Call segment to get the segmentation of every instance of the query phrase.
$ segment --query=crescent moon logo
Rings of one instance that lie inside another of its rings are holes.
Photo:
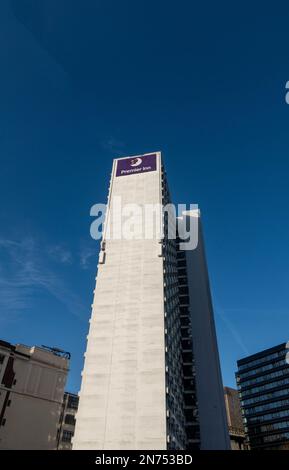
[[[138,157],[133,159],[132,159],[130,163],[130,166],[134,167],[138,166],[142,163],[142,159]]]

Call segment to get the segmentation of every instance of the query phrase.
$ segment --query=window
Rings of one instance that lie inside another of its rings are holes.
[[[184,386],[185,390],[192,390],[194,387],[194,381],[191,379],[184,379]]]
[[[245,410],[246,415],[260,412],[264,412],[264,411],[273,409],[279,407],[284,407],[289,405],[289,399],[283,399],[281,402],[281,400],[270,403],[264,404],[265,405],[256,406],[249,408]]]
[[[178,271],[178,275],[181,276],[186,276],[187,273],[186,268],[180,268]]]
[[[180,309],[180,313],[183,315],[189,314],[189,310],[187,306],[181,306]]]
[[[258,377],[255,377],[252,379],[247,380],[243,382],[242,380],[241,384],[241,387],[246,387],[250,385],[254,385],[257,383],[263,382],[266,381],[280,377],[284,375],[288,375],[288,367],[287,367],[283,369],[275,372],[268,373]],[[240,379],[237,375],[237,381],[240,382]]]
[[[185,394],[184,396],[184,400],[185,406],[192,406],[196,403],[194,403],[194,398],[192,394]]]
[[[281,411],[270,413],[268,413],[262,416],[252,417],[248,418],[248,424],[264,422],[265,421],[269,421],[272,419],[284,418],[289,417],[289,410],[284,410],[286,411]],[[245,419],[247,422],[246,418]]]
[[[192,367],[188,365],[186,365],[183,367],[183,371],[184,377],[191,377],[192,375]]]
[[[189,293],[188,287],[186,286],[182,287],[180,287],[179,290],[180,295],[188,295]]]
[[[182,330],[182,337],[188,339],[190,338],[191,334],[191,328],[181,326]]]
[[[181,317],[180,320],[181,326],[190,326],[190,322],[191,323],[189,318],[187,317]]]
[[[268,355],[266,355],[258,359],[251,361],[248,362],[239,366],[239,371],[246,369],[252,368],[253,366],[272,360],[276,359],[283,356],[284,358],[285,353],[284,349],[283,349],[279,351]]]
[[[182,339],[182,346],[183,350],[192,350],[192,341],[188,339],[184,339],[183,341]]]
[[[192,409],[186,409],[185,412],[185,416],[187,421],[189,422],[193,422],[195,419],[194,413]]]
[[[190,352],[183,352],[182,355],[183,363],[192,363],[192,353]]]
[[[190,301],[189,300],[189,296],[185,296],[185,295],[181,297],[180,300],[180,305],[189,305]]]
[[[177,264],[179,268],[180,267],[186,267],[186,261],[184,260],[178,260]]]
[[[64,429],[62,436],[62,442],[71,442],[71,440],[73,436],[73,432],[65,430]]]
[[[289,395],[289,390],[287,387],[286,389],[274,391],[273,392],[252,398],[246,399],[241,401],[242,405],[248,405],[256,403],[262,401],[270,400],[276,398],[276,397],[280,397],[285,395]]]
[[[5,355],[1,354],[0,355],[0,372],[1,374],[1,369],[2,369],[5,358]]]
[[[243,398],[244,398],[253,394],[272,389],[289,384],[289,378],[285,378],[285,379],[278,380],[270,383],[254,387],[244,391],[242,391],[241,396]]]
[[[258,366],[260,367],[251,370],[247,372],[242,372],[238,373],[239,376],[241,380],[242,380],[247,377],[254,375],[259,374],[268,370],[278,368],[278,367],[286,365],[284,358],[283,359],[274,363],[270,363],[263,366]]]
[[[66,414],[65,419],[66,420],[64,420],[66,424],[75,425],[75,419],[74,415],[70,414]]]
[[[67,408],[73,409],[77,410],[78,408],[78,397],[76,396],[69,395],[68,399]]]

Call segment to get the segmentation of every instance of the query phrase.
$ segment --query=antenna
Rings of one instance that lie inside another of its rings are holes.
[[[63,357],[70,360],[71,356],[71,353],[63,350],[56,347],[52,347],[43,345],[41,345],[42,348],[53,353],[54,354],[60,357]]]

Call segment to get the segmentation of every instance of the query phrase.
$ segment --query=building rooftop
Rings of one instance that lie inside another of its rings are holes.
[[[30,346],[18,343],[14,345],[13,344],[3,340],[0,340],[0,348],[7,349],[19,355],[27,358],[36,360],[40,362],[44,363],[58,367],[62,369],[68,370],[69,364],[70,354],[63,351],[57,348],[42,347],[36,346]]]
[[[253,360],[261,358],[266,356],[272,353],[285,349],[287,343],[282,343],[274,347],[269,348],[260,352],[254,354],[241,359],[237,361],[237,365],[239,366],[250,362]],[[288,351],[289,353],[289,348]]]

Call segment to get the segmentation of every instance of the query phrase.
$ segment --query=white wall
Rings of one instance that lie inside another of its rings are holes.
[[[163,272],[163,259],[159,255],[160,246],[157,240],[141,240],[106,240],[105,255],[105,263],[98,266],[98,273],[81,387],[79,407],[76,417],[76,428],[73,440],[73,449],[166,449],[165,362],[164,327]],[[161,203],[161,179],[159,162],[156,171],[113,178],[109,197],[121,195],[124,203]],[[116,166],[114,162],[113,175]]]

